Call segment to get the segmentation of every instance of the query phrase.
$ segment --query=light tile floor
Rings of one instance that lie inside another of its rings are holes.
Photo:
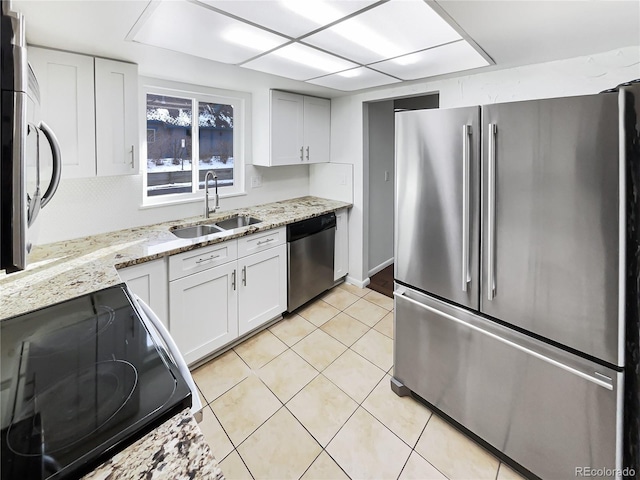
[[[343,284],[327,292],[324,296],[194,371],[194,378],[201,392],[205,409],[203,421],[200,426],[227,479],[321,480],[358,479],[483,479],[500,480],[523,479],[517,473],[414,399],[394,395],[389,385],[393,359],[393,300],[374,291]]]

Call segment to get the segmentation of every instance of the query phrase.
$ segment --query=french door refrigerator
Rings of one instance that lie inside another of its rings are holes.
[[[617,93],[518,102],[466,108],[397,112],[396,117],[395,296],[394,392],[401,394],[412,392],[530,472],[542,478],[573,478],[588,471],[591,477],[622,477],[625,342],[626,140],[637,131],[628,125],[634,96],[624,89]]]

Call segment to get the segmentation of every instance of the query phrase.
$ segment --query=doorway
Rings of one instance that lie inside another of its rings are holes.
[[[395,139],[395,111],[427,109],[439,107],[439,93],[433,93],[420,96],[397,98],[365,103],[365,141],[364,182],[367,187],[366,192],[365,236],[364,263],[367,267],[370,281],[370,288],[375,289],[386,295],[391,296],[393,287],[394,235],[395,170],[394,165]],[[373,284],[386,285],[379,290]],[[389,285],[389,275],[392,281]]]

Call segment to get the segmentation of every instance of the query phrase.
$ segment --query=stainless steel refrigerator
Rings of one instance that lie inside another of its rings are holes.
[[[591,476],[615,477],[623,468],[623,417],[625,350],[626,143],[630,135],[627,109],[634,108],[630,89],[621,92],[464,108],[400,112],[396,114],[395,300],[394,376],[391,385],[398,395],[413,392],[498,451],[541,478],[572,478],[590,469]]]

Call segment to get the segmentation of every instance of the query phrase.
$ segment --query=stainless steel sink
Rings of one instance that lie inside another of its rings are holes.
[[[262,220],[246,215],[236,215],[232,217],[215,223],[215,227],[216,226],[223,230],[229,230],[243,227],[260,223],[262,222]]]
[[[185,239],[195,238],[211,234],[223,232],[223,229],[218,227],[215,225],[197,225],[195,226],[179,228],[170,231],[175,235],[180,238],[187,238]]]

